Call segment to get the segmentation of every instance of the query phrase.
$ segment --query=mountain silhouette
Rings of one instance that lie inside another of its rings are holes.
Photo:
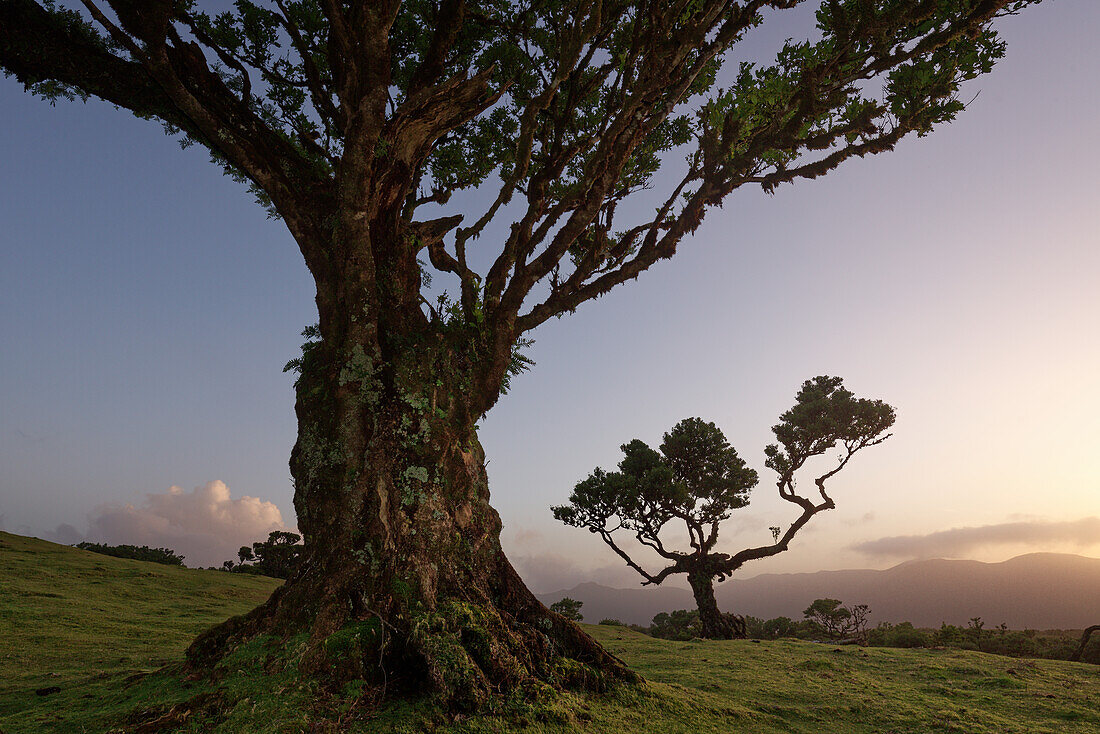
[[[782,616],[801,620],[803,611],[816,598],[837,598],[848,604],[868,604],[872,623],[909,621],[919,627],[937,627],[943,622],[964,626],[971,617],[981,617],[990,627],[1004,622],[1012,629],[1079,629],[1100,622],[1100,559],[1067,554],[1033,553],[998,563],[943,559],[910,561],[886,570],[847,570],[792,574],[766,574],[746,579],[732,579],[717,585],[716,594],[720,609],[767,619]],[[537,595],[546,605],[567,596],[583,602],[584,621],[594,623],[606,617],[647,626],[657,612],[695,608],[691,591],[672,587],[613,588],[594,583],[582,583],[572,588]]]

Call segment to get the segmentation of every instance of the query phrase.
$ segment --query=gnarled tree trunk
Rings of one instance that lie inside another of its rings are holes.
[[[634,678],[624,665],[570,621],[546,609],[525,586],[500,549],[500,518],[490,505],[483,451],[474,424],[496,397],[499,383],[487,395],[484,377],[493,367],[471,357],[469,333],[448,334],[447,327],[393,323],[406,315],[392,310],[372,318],[371,305],[354,304],[321,290],[320,341],[305,346],[297,389],[298,438],[291,457],[298,525],[306,543],[302,568],[261,607],[203,634],[187,652],[193,666],[207,665],[244,640],[263,634],[309,633],[309,644],[300,665],[302,672],[338,683],[352,679],[383,682],[391,689],[433,690],[445,705],[474,710],[492,694],[537,679],[557,685],[598,689],[614,678]]]
[[[713,588],[713,575],[708,572],[689,572],[688,577],[699,612],[701,628],[701,637],[709,639],[743,639],[748,636],[744,618],[737,615],[720,612],[717,605]]]

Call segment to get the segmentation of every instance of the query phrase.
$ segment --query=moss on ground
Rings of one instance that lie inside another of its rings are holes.
[[[1059,661],[1019,660],[969,651],[838,647],[791,640],[675,642],[650,638],[621,627],[589,625],[585,628],[648,680],[643,686],[618,688],[605,697],[577,696],[536,683],[492,704],[488,714],[460,718],[438,711],[428,697],[374,707],[380,691],[355,680],[333,692],[297,679],[295,645],[257,638],[224,661],[214,682],[183,680],[177,663],[190,639],[206,626],[259,604],[279,582],[273,579],[170,567],[103,556],[0,532],[0,731],[7,733],[127,731],[159,721],[165,731],[274,733],[305,731],[456,734],[602,732],[855,732],[1003,734],[1068,734],[1100,731],[1100,667]],[[35,690],[60,688],[47,696]]]

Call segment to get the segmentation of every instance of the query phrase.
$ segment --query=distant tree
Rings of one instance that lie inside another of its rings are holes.
[[[566,597],[550,605],[550,609],[568,619],[575,621],[581,621],[583,616],[580,610],[583,605],[583,602]]]
[[[965,638],[965,634],[964,629],[956,625],[951,625],[945,622],[941,622],[941,626],[933,633],[932,640],[936,646],[953,647],[958,647]]]
[[[659,453],[637,438],[621,447],[624,455],[617,472],[608,473],[597,468],[589,477],[576,485],[567,506],[552,507],[555,517],[567,524],[595,531],[633,568],[651,583],[659,583],[620,548],[611,535],[620,529],[633,533],[638,541],[667,559],[679,562],[693,589],[701,616],[704,637],[729,637],[723,632],[728,625],[717,610],[712,588],[711,550],[717,540],[718,526],[735,509],[747,505],[747,492],[757,483],[757,472],[748,468],[715,424],[693,417],[681,421],[664,435]],[[690,555],[666,548],[660,533],[673,520],[682,522],[694,553]]]
[[[974,617],[969,620],[967,630],[968,635],[978,650],[983,652],[983,639],[987,634],[984,630],[985,622],[979,617]]]
[[[857,637],[865,638],[867,619],[870,610],[867,605],[856,605],[850,608],[844,607],[839,599],[817,599],[803,612],[804,618],[816,632],[833,639]]]
[[[1031,629],[1011,630],[1004,622],[989,630],[980,617],[973,617],[966,627],[944,624],[935,630],[916,628],[910,621],[894,624],[882,622],[868,632],[867,643],[873,646],[908,648],[939,646],[1016,657],[1031,657],[1060,660],[1079,660],[1085,662],[1100,663],[1100,646],[1095,638],[1088,646],[1088,629],[1081,640],[1088,647],[1084,650],[1079,642],[1075,642],[1076,634],[1066,630],[1049,630],[1042,635]],[[1098,624],[1092,631],[1100,631]]]
[[[653,617],[649,633],[654,637],[677,640],[687,640],[697,637],[702,637],[702,627],[698,610],[675,610],[669,613],[659,613]]]
[[[772,640],[784,637],[798,637],[801,631],[800,624],[792,619],[783,616],[766,620],[758,618],[745,616],[747,631],[750,637]]]
[[[275,531],[270,533],[266,541],[254,543],[251,548],[243,545],[238,552],[239,564],[227,559],[223,564],[223,569],[228,571],[268,576],[275,578],[288,579],[299,566],[303,549],[300,535],[283,531]]]
[[[176,566],[182,566],[185,557],[168,548],[151,548],[147,546],[120,545],[114,546],[90,542],[81,542],[72,546],[80,549],[114,557],[138,560]]]
[[[868,645],[904,648],[912,648],[931,647],[934,637],[926,631],[915,628],[911,622],[902,622],[898,624],[883,622],[867,633],[866,640]]]
[[[621,446],[624,456],[616,473],[597,469],[575,486],[568,504],[551,508],[557,520],[598,534],[648,584],[660,584],[668,575],[686,573],[698,606],[702,636],[713,638],[745,637],[747,632],[743,618],[719,612],[712,587],[715,579],[720,582],[748,561],[772,556],[786,550],[795,534],[817,513],[836,507],[824,484],[845,467],[858,450],[884,442],[895,417],[893,408],[881,401],[857,398],[843,386],[841,378],[824,376],[805,381],[796,397],[796,404],[780,417],[780,422],[771,429],[779,442],[766,447],[767,466],[778,474],[779,496],[803,510],[785,532],[772,526],[773,544],[747,548],[733,555],[715,552],[720,523],[748,502],[748,493],[758,480],[755,470],[748,468],[715,424],[696,418],[684,419],[665,435],[659,453],[637,439]],[[814,457],[825,454],[840,445],[839,463],[813,479],[821,501],[797,494],[794,477]],[[616,542],[614,534],[620,531],[633,535],[637,541],[669,563],[658,573],[649,573]],[[672,524],[686,529],[691,551],[679,551],[667,547],[661,535]]]

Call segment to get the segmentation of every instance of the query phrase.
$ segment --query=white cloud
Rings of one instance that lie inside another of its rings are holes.
[[[266,538],[271,531],[287,529],[279,509],[274,503],[248,496],[233,499],[228,486],[219,479],[188,492],[177,486],[172,486],[164,494],[148,494],[143,505],[103,505],[89,515],[88,539],[98,542],[169,548],[184,556],[188,566],[220,565],[225,559],[234,559],[240,547]]]

